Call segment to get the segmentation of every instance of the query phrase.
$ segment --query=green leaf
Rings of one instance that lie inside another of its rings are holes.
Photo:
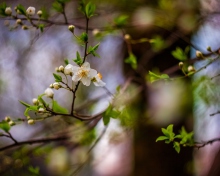
[[[29,166],[28,169],[29,172],[34,175],[39,175],[40,168],[38,167]]]
[[[180,151],[180,144],[177,142],[172,143],[175,144],[173,146],[177,153],[181,152]]]
[[[28,108],[33,105],[30,105],[20,100],[18,101],[23,105]]]
[[[166,80],[169,79],[169,75],[166,74],[158,75],[157,74],[150,71],[149,72],[149,78],[151,83],[156,82],[154,81],[158,81],[162,79],[162,80]]]
[[[156,52],[157,52],[165,48],[166,48],[166,44],[164,40],[163,40],[161,36],[155,36],[154,38],[150,40],[151,45],[153,50]]]
[[[0,123],[0,129],[4,130],[5,132],[9,132],[10,128],[10,125],[6,122],[2,122],[4,123]]]
[[[47,7],[42,7],[41,10],[42,12],[41,19],[43,19],[47,20],[49,18],[49,14],[47,9],[45,8]]]
[[[61,4],[59,2],[55,1],[52,5],[53,9],[54,9],[58,12],[62,13],[63,12],[63,8]]]
[[[67,114],[68,112],[68,110],[60,105],[59,105],[57,101],[53,100],[53,110],[54,112]]]
[[[163,128],[161,128],[162,133],[169,138],[170,138],[170,134],[167,129]]]
[[[103,114],[103,121],[105,126],[109,124],[110,120],[110,116],[109,116],[105,114]]]
[[[5,2],[4,2],[0,4],[0,15],[3,16],[7,16],[7,14],[5,14],[5,10],[7,6]]]
[[[132,53],[129,53],[129,57],[125,59],[125,63],[127,63],[131,65],[131,66],[134,70],[137,69],[137,60],[136,56]]]
[[[86,5],[85,9],[85,13],[87,17],[88,18],[92,18],[90,17],[94,16],[95,10],[96,10],[96,6],[90,2],[87,4]]]
[[[88,40],[88,36],[87,33],[83,32],[80,37],[81,41],[83,41],[85,44]]]
[[[40,103],[42,103],[46,108],[47,105],[45,101],[44,101],[42,97],[46,94],[42,94],[38,96],[38,99]]]
[[[159,136],[156,140],[156,142],[169,139],[167,136]]]
[[[126,15],[120,15],[120,16],[114,19],[115,25],[116,27],[120,28],[124,27],[127,23],[128,19],[128,16]]]
[[[173,124],[171,124],[167,127],[167,131],[170,133],[174,132],[173,131]]]
[[[38,27],[39,28],[42,33],[44,30],[45,25],[43,24],[39,24]]]
[[[68,65],[69,64],[69,60],[67,59],[64,60],[65,65]]]
[[[26,16],[26,10],[23,5],[19,4],[17,7],[17,11],[18,9],[20,13]]]
[[[55,79],[56,82],[61,82],[62,81],[62,77],[60,75],[53,73],[53,75]]]
[[[174,56],[173,57],[181,61],[186,61],[188,57],[189,56],[187,56],[189,51],[189,47],[186,47],[184,51],[183,50],[182,48],[178,47],[175,48],[177,49],[173,51],[170,53]]]
[[[94,127],[92,130],[87,130],[84,132],[80,141],[80,144],[85,145],[89,145],[95,140],[96,136],[96,131]]]

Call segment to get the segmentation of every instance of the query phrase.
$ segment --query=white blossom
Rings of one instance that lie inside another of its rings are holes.
[[[54,94],[53,90],[51,88],[47,88],[45,91],[45,95],[50,98],[53,98]]]
[[[40,9],[37,13],[37,14],[40,18],[43,13]]]
[[[32,101],[34,105],[38,105],[38,103],[39,103],[37,98],[33,98],[33,100]]]
[[[35,14],[35,7],[28,7],[28,9],[26,11],[27,15],[31,15],[30,16]]]
[[[72,75],[73,71],[73,65],[69,64],[64,68],[64,74],[67,75]]]
[[[12,14],[12,10],[11,7],[6,7],[5,12],[6,15],[11,15]]]
[[[38,111],[39,112],[41,113],[45,111],[45,109],[43,108],[39,108]]]
[[[57,90],[61,87],[59,83],[58,82],[54,82],[56,83],[53,83],[53,88]]]
[[[102,78],[102,76],[99,72],[93,79],[92,77],[92,81],[96,87],[97,86],[103,87],[107,84],[101,80]]]
[[[97,71],[93,69],[90,68],[90,64],[87,62],[85,62],[81,67],[77,66],[73,66],[72,68],[73,72],[72,80],[75,82],[81,81],[84,85],[89,86],[91,82],[91,79],[95,77],[97,75]]]
[[[35,120],[33,119],[29,119],[28,122],[29,125],[31,125],[35,124]]]
[[[64,70],[64,66],[62,65],[60,66],[58,67],[60,68],[58,68],[60,72],[63,72]]]

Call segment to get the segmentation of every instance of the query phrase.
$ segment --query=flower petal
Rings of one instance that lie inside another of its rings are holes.
[[[93,69],[90,69],[88,76],[89,77],[91,78],[96,77],[97,73],[97,71]]]
[[[101,80],[98,81],[98,80],[94,82],[93,82],[95,86],[98,86],[103,87],[107,84]]]
[[[89,86],[91,82],[91,79],[87,77],[83,77],[81,80],[82,82],[85,86]]]
[[[89,70],[90,68],[90,64],[88,62],[84,62],[86,63],[83,63],[81,67],[84,69]]]
[[[72,77],[72,79],[74,82],[78,82],[81,78],[80,75],[76,74],[75,73]]]
[[[73,73],[76,74],[80,68],[79,66],[72,66]]]

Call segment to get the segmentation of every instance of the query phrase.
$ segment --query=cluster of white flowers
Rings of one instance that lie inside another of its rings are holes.
[[[90,64],[87,62],[86,62],[81,65],[82,66],[68,64],[64,69],[64,74],[73,76],[72,77],[72,80],[75,82],[81,81],[85,86],[88,86],[93,82],[95,86],[101,86],[101,87],[105,86],[105,84],[101,79],[102,77],[100,73],[97,73],[97,71],[93,69],[90,68]]]

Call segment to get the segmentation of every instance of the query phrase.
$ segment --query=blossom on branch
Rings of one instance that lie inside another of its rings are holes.
[[[75,82],[81,81],[84,85],[89,86],[91,82],[91,79],[95,77],[97,75],[97,71],[93,69],[90,68],[90,64],[87,62],[85,62],[85,63],[81,65],[83,66],[74,66],[72,67],[73,73],[72,80]]]
[[[45,95],[49,98],[53,98],[54,94],[53,90],[51,88],[47,88],[44,93],[45,93]]]
[[[35,14],[35,7],[29,7],[26,11],[27,15],[31,15],[30,16]]]
[[[107,84],[101,80],[102,78],[102,77],[101,73],[99,73],[94,77],[93,77],[91,81],[93,82],[95,86],[98,86],[103,87]]]
[[[73,71],[73,65],[69,64],[64,68],[64,74],[67,75],[71,75],[72,77]]]

